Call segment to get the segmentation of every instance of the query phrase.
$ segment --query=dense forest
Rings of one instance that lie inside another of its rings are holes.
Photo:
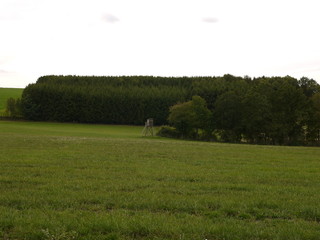
[[[37,83],[29,85],[24,91],[22,96],[23,108],[23,114],[26,118],[31,120],[52,121],[95,123],[128,124],[143,124],[146,119],[152,117],[156,120],[157,124],[162,124],[166,123],[170,106],[178,102],[188,99],[192,84],[191,79],[182,79],[136,76],[138,77],[89,77],[67,76],[45,76],[38,79]]]
[[[200,125],[191,127],[188,135],[200,137],[202,131],[210,139],[232,142],[244,141],[254,143],[279,144],[319,144],[320,124],[320,86],[312,79],[306,78],[296,79],[289,76],[283,77],[264,77],[254,78],[225,75],[221,77],[164,77],[142,76],[99,77],[81,76],[48,76],[40,77],[35,84],[31,84],[25,88],[21,101],[21,110],[24,118],[31,120],[94,123],[129,124],[143,124],[147,118],[153,118],[157,125],[171,124],[168,119],[172,106],[185,103],[192,100],[194,96],[199,96],[210,113]]]

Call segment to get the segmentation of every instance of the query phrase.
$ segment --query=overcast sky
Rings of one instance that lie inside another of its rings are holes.
[[[0,87],[23,87],[36,81],[40,76],[53,74],[60,75],[141,75],[168,76],[221,76],[228,73],[238,76],[283,76],[288,75],[298,78],[304,76],[315,79],[320,83],[320,0],[315,0],[0,0]]]

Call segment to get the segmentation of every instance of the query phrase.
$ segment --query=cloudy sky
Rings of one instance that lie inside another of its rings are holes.
[[[38,77],[51,74],[64,75],[144,75],[171,76],[220,76],[228,73],[238,76],[283,76],[288,75],[298,78],[305,76],[315,79],[320,83],[320,13],[320,0],[0,0],[0,87],[23,87],[36,81]]]

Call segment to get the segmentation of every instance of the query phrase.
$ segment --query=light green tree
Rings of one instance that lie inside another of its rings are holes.
[[[183,137],[195,138],[199,136],[199,130],[201,130],[206,133],[207,133],[210,128],[209,124],[211,117],[211,111],[207,108],[206,103],[204,99],[198,96],[194,96],[191,101],[180,103],[175,105],[170,108],[170,113],[168,118],[169,124],[176,128],[176,129],[181,135]]]

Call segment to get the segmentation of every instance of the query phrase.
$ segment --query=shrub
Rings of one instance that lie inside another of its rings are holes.
[[[180,137],[180,135],[178,131],[173,127],[167,126],[161,126],[158,132],[157,131],[157,136],[172,138],[176,138]]]

